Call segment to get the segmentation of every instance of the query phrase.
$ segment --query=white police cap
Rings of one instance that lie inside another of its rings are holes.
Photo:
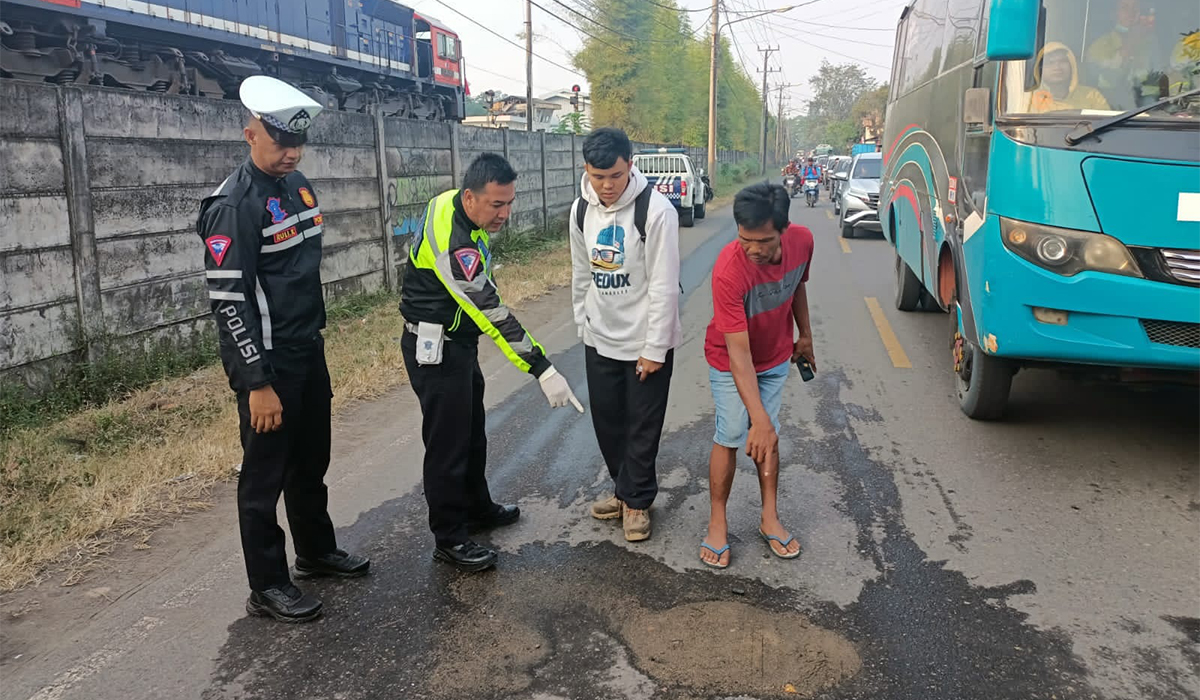
[[[239,94],[242,104],[257,118],[269,127],[268,131],[275,130],[284,134],[299,135],[304,134],[323,107],[300,90],[281,80],[267,76],[257,75],[248,77],[241,84]]]

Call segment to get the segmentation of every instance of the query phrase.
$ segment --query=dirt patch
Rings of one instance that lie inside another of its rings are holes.
[[[683,605],[660,612],[639,611],[624,627],[624,636],[635,655],[639,667],[657,679],[701,691],[726,694],[794,694],[809,696],[856,674],[862,664],[852,644],[836,633],[816,626],[798,613],[774,612],[736,601],[710,601]]]
[[[857,674],[862,664],[855,647],[843,636],[820,627],[795,611],[760,607],[752,600],[691,600],[688,591],[658,588],[653,595],[636,596],[637,587],[620,586],[620,576],[602,567],[572,567],[551,574],[507,571],[457,579],[450,587],[451,595],[463,605],[436,643],[432,691],[440,697],[457,698],[480,692],[480,679],[486,679],[486,697],[528,690],[547,668],[573,668],[584,674],[588,668],[617,661],[597,659],[597,647],[578,644],[582,627],[609,636],[629,650],[635,668],[661,687],[688,697],[711,694],[792,697],[810,697]],[[646,580],[644,589],[649,593],[660,581]],[[654,604],[669,600],[676,604],[659,607]]]

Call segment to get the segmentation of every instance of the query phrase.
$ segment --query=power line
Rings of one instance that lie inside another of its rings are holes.
[[[518,78],[500,73],[495,72],[488,69],[476,66],[471,64],[467,66],[467,72],[479,71],[491,75],[495,77],[502,78],[516,82],[523,83],[525,78]],[[535,85],[539,90],[544,91],[552,89],[544,86],[539,86]]]
[[[871,66],[886,70],[891,70],[890,66],[886,66],[857,58],[819,45],[792,35],[793,39],[809,46],[850,60],[853,62]]]
[[[625,51],[625,49],[620,48],[597,36],[589,32],[585,29],[566,20],[550,11],[543,6],[536,2],[531,2],[531,4],[555,19],[599,42],[617,51]]]
[[[526,48],[472,18],[448,4],[442,0],[433,0],[433,1],[460,16],[470,22],[519,49],[525,53]],[[534,56],[548,63],[586,80],[587,76],[573,69],[567,67],[553,60],[536,53],[529,52]]]
[[[680,27],[673,27],[658,19],[654,14],[650,14],[649,19],[660,26],[675,31],[679,31]],[[599,9],[592,3],[585,0],[577,0],[578,4],[584,8],[596,13],[600,14]],[[699,27],[693,28],[688,28],[687,33],[693,38],[698,38],[698,32],[703,29],[707,21],[707,17],[701,22]],[[681,10],[685,8],[675,8],[665,7],[660,4],[650,3],[663,9],[670,9]],[[707,15],[711,16],[711,10],[708,10]]]
[[[823,0],[810,0],[794,5],[775,8],[763,8],[760,10],[732,10],[726,9],[726,14],[754,14],[761,12],[766,14],[779,13],[783,11],[788,11],[821,2]]]
[[[638,42],[649,43],[656,43],[674,44],[678,42],[667,40],[658,40],[638,37],[624,33],[600,22],[576,10],[560,0],[551,0],[556,4],[566,9],[570,12],[602,28],[615,34],[619,37]],[[584,29],[556,15],[534,1],[534,5],[548,14],[599,41],[604,41]],[[619,50],[614,46],[607,44],[613,48]]]
[[[891,49],[895,46],[891,43],[887,44],[871,42],[826,34],[822,36],[842,41],[853,42],[855,45],[870,46]],[[785,31],[785,36],[794,37],[797,36],[792,32],[813,31],[798,27],[796,27],[787,32],[781,28],[781,31]]]
[[[895,33],[896,27],[886,28],[874,28],[858,27],[850,25],[840,25],[821,23],[784,16],[778,18],[786,21],[825,28],[843,29],[851,31],[862,31],[885,32]]]
[[[704,7],[692,9],[681,7],[673,7],[669,5],[662,4],[653,0],[645,0],[646,3],[660,8],[685,12],[696,12],[707,11],[710,15],[712,11]]]

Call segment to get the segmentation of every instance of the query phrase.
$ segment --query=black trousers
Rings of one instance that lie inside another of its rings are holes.
[[[282,492],[295,550],[302,557],[320,557],[336,549],[335,532],[327,509],[328,497],[324,478],[330,462],[331,434],[331,383],[325,360],[323,340],[300,347],[278,348],[271,351],[270,359],[277,376],[272,385],[283,407],[281,429],[267,433],[256,433],[250,424],[249,391],[237,392],[243,460],[238,483],[238,509],[242,545],[251,590],[261,591],[290,581],[285,550],[285,535],[276,518],[277,505]]]
[[[656,461],[668,400],[669,386],[673,368],[673,350],[668,352],[662,368],[641,381],[637,378],[636,361],[622,361],[603,357],[592,346],[585,346],[585,360],[592,421],[600,449],[614,483],[616,496],[632,509],[648,509],[657,495]]]
[[[489,515],[496,507],[490,495],[485,475],[487,452],[484,403],[485,382],[477,358],[478,344],[447,339],[444,343],[442,364],[419,366],[416,360],[416,336],[406,330],[401,341],[404,360],[411,384],[422,410],[422,436],[425,449],[423,468],[424,491],[429,510],[429,524],[438,546],[454,546],[467,541],[467,523],[470,518]]]

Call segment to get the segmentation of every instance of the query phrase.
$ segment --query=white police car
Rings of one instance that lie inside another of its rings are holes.
[[[641,151],[633,155],[633,164],[647,178],[649,183],[670,200],[679,213],[681,226],[692,227],[695,219],[703,219],[706,214],[705,186],[702,180],[703,171],[693,164],[685,148],[659,148],[654,150]]]

